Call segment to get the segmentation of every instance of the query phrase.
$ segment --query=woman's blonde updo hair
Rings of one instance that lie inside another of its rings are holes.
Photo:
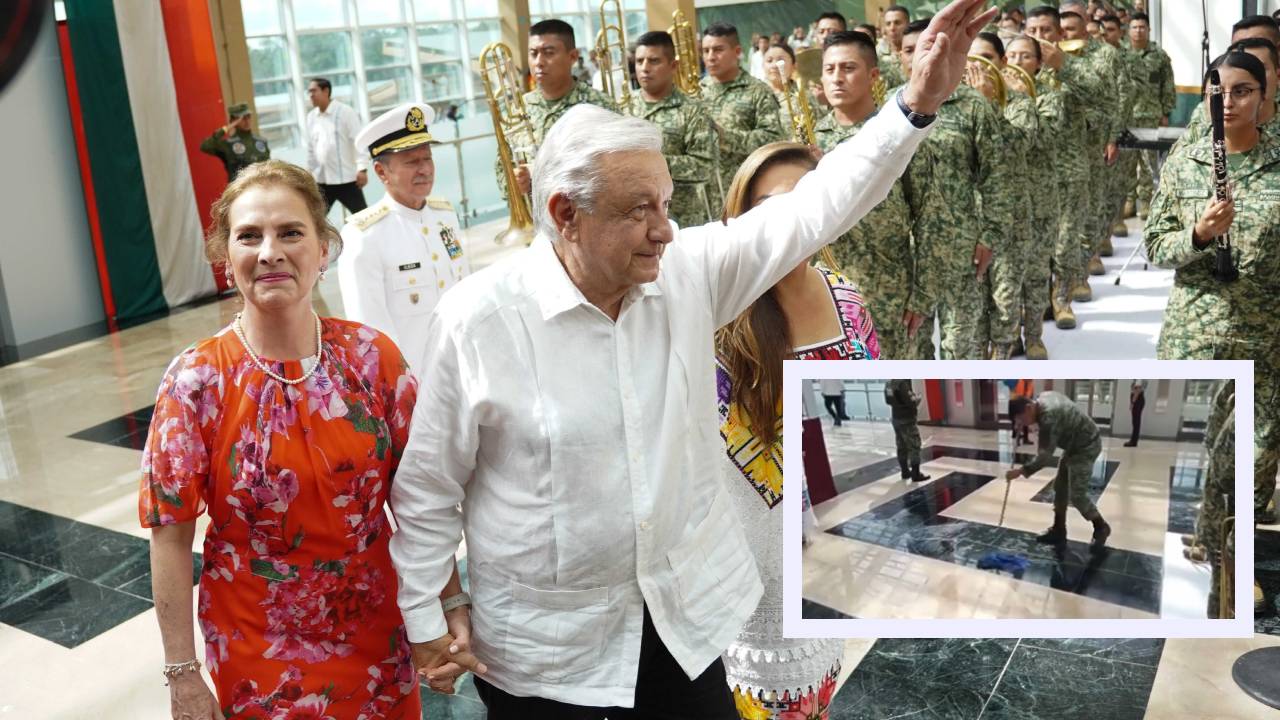
[[[232,205],[245,191],[252,187],[281,185],[292,189],[303,199],[320,240],[328,244],[330,262],[334,261],[341,250],[342,240],[338,230],[328,222],[326,206],[323,195],[312,175],[301,167],[279,160],[266,160],[248,166],[231,182],[211,207],[212,224],[206,236],[205,255],[210,263],[227,262],[230,229],[229,212]]]

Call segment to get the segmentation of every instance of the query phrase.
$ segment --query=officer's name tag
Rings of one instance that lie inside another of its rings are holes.
[[[405,264],[399,266],[399,271],[407,271],[416,270],[421,268],[421,263],[416,261],[415,263]]]

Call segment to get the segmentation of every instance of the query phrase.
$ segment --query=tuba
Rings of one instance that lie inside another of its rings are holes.
[[[604,94],[611,98],[621,112],[628,112],[631,96],[631,78],[628,59],[628,48],[625,33],[625,19],[620,0],[602,0],[599,9],[601,24],[601,29],[596,38],[595,48],[599,62]],[[610,25],[607,11],[612,3],[616,22]]]
[[[979,64],[984,72],[992,82],[995,88],[995,96],[994,101],[998,108],[1002,109],[1007,105],[1008,99],[1008,92],[1002,75],[999,68],[989,60],[983,57],[974,55],[969,55],[968,60]]]
[[[533,223],[530,198],[519,191],[514,169],[519,165],[528,165],[538,148],[523,100],[520,73],[515,65],[510,48],[501,42],[494,42],[485,47],[480,56],[480,72],[495,131],[499,156],[507,186],[510,215],[510,222],[507,229],[494,238],[499,245],[511,241],[520,241],[527,246],[533,240]]]
[[[684,94],[691,97],[698,97],[701,91],[699,65],[699,54],[697,50],[696,39],[692,24],[685,17],[682,11],[676,10],[673,14],[673,25],[667,30],[674,42],[677,63],[676,86]]]
[[[1011,63],[1006,63],[1004,70],[1004,77],[1006,80],[1006,88],[1009,87],[1007,80],[1013,77],[1019,78],[1024,83],[1028,90],[1028,95],[1032,100],[1036,100],[1036,87],[1035,78],[1021,67]]]
[[[816,145],[815,122],[815,114],[809,94],[809,85],[821,80],[822,51],[812,47],[796,53],[794,78],[783,78],[787,85],[784,95],[787,110],[792,122],[791,135],[792,140],[808,145]]]

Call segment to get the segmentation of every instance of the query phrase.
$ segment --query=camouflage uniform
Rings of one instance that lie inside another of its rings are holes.
[[[1064,450],[1054,479],[1054,500],[1055,516],[1064,516],[1068,503],[1091,521],[1100,516],[1088,492],[1093,465],[1101,452],[1100,434],[1095,423],[1073,400],[1053,390],[1039,393],[1034,402],[1038,405],[1038,452],[1035,458],[1021,468],[1027,477],[1046,466],[1057,448]]]
[[[1084,150],[1088,166],[1088,178],[1085,183],[1087,202],[1081,204],[1082,224],[1085,234],[1080,251],[1085,259],[1096,253],[1103,238],[1110,235],[1111,215],[1109,211],[1108,184],[1105,180],[1110,174],[1104,158],[1106,145],[1115,140],[1128,121],[1119,94],[1119,79],[1122,75],[1118,52],[1115,48],[1091,38],[1080,57],[1068,56],[1061,73],[1063,84],[1077,86],[1088,99],[1084,105],[1087,129]]]
[[[1201,102],[1193,108],[1182,136],[1175,142],[1170,151],[1169,156],[1176,152],[1185,151],[1186,147],[1201,139],[1211,137],[1211,127],[1207,114],[1205,103]],[[1280,135],[1280,122],[1276,122],[1280,115],[1280,111],[1260,127],[1264,134]]]
[[[672,89],[666,97],[656,102],[647,102],[639,91],[632,95],[629,114],[651,121],[663,131],[663,151],[674,186],[668,215],[681,227],[699,225],[716,220],[713,212],[714,180],[718,159],[718,148],[710,117],[705,108],[676,89]]]
[[[725,193],[738,169],[750,153],[767,143],[783,140],[790,135],[782,129],[778,103],[768,85],[739,70],[738,76],[732,81],[721,83],[709,75],[701,78],[702,99],[720,133],[720,163],[721,191]],[[713,208],[719,216],[724,200],[720,192],[713,202]]]
[[[1171,114],[1176,104],[1176,90],[1170,57],[1154,43],[1149,43],[1145,50],[1129,49],[1132,71],[1131,76],[1134,82],[1134,92],[1132,118],[1135,127],[1158,127],[1163,119]],[[1155,167],[1156,156],[1154,151],[1141,151],[1146,158],[1137,164],[1136,197],[1145,202],[1149,202],[1153,191],[1153,179],[1148,165]]]
[[[540,89],[535,89],[523,95],[523,101],[527,112],[535,146],[541,144],[548,131],[570,108],[578,104],[587,103],[613,111],[619,110],[610,98],[584,82],[576,82],[568,93],[555,100],[547,100]],[[499,157],[495,162],[495,169],[502,198],[507,199],[506,177]],[[534,156],[531,155],[525,159],[531,164]],[[518,165],[521,158],[515,158]],[[536,153],[536,148],[529,148]],[[512,150],[519,151],[520,147]]]
[[[1280,338],[1275,325],[1275,298],[1280,295],[1280,245],[1276,220],[1280,213],[1280,137],[1263,132],[1258,143],[1250,152],[1228,156],[1228,173],[1236,214],[1230,231],[1240,276],[1235,282],[1223,283],[1212,276],[1215,252],[1213,242],[1198,250],[1191,242],[1192,229],[1213,195],[1211,144],[1205,136],[1170,156],[1162,170],[1161,183],[1153,199],[1144,237],[1148,258],[1157,266],[1177,268],[1156,352],[1159,359],[1252,359],[1254,363],[1254,461],[1255,511],[1262,511],[1275,493],[1277,462],[1280,452]]]
[[[884,81],[887,89],[892,89],[906,83],[906,76],[901,64],[900,55],[896,52],[891,51],[886,54],[878,54],[878,61],[881,77]]]
[[[935,301],[933,289],[937,281],[926,277],[930,268],[918,255],[920,240],[931,226],[935,233],[949,231],[946,221],[947,208],[936,188],[924,184],[930,176],[928,169],[931,164],[928,148],[922,146],[884,200],[830,246],[842,272],[857,285],[877,325],[881,359],[926,359],[932,357],[932,347],[927,356],[921,355],[901,322],[905,311],[927,316],[933,312]],[[817,122],[815,131],[818,147],[828,153],[841,141],[856,134],[866,121],[843,127],[831,113]],[[921,329],[919,334],[931,336],[931,327]]]
[[[1090,171],[1085,149],[1087,133],[1084,106],[1091,101],[1078,85],[1063,83],[1057,71],[1044,67],[1037,76],[1038,86],[1037,107],[1043,118],[1047,112],[1056,112],[1058,116],[1056,127],[1050,138],[1054,163],[1056,188],[1060,199],[1057,229],[1052,260],[1052,268],[1059,297],[1068,296],[1071,285],[1083,277],[1084,269],[1080,248],[1087,239],[1084,205],[1089,197]]]
[[[921,461],[921,440],[917,423],[918,405],[921,399],[913,392],[911,380],[896,379],[887,381],[884,390],[885,403],[891,407],[891,421],[894,431],[897,458],[904,476],[908,475],[909,468],[918,468]]]
[[[262,137],[254,134],[248,130],[239,130],[228,138],[223,128],[219,128],[212,135],[201,142],[199,149],[203,152],[219,158],[223,163],[228,175],[228,182],[234,180],[242,170],[250,165],[271,158],[267,141]]]
[[[1001,192],[1010,198],[1013,223],[1008,227],[1005,250],[994,257],[990,272],[984,280],[984,287],[989,289],[986,330],[981,336],[990,342],[998,354],[998,359],[1004,359],[1018,337],[1019,326],[1022,322],[1023,284],[1033,254],[1032,247],[1031,207],[1033,203],[1029,161],[1034,155],[1033,146],[1039,134],[1039,118],[1035,101],[1022,93],[1011,92],[1003,113],[1006,155],[1007,183]]]
[[[1229,504],[1234,493],[1235,467],[1234,382],[1230,381],[1215,397],[1214,409],[1219,421],[1216,431],[1206,436],[1208,458],[1203,500],[1196,522],[1197,543],[1206,547],[1212,568],[1210,589],[1207,606],[1208,618],[1219,618],[1221,575],[1221,550],[1224,546],[1224,521],[1234,513]]]
[[[795,139],[793,115],[788,108],[788,93],[769,86],[779,106],[779,116],[782,132],[789,138]],[[809,98],[810,108],[814,119],[815,129],[818,122],[831,113],[830,107],[819,102],[813,91],[813,87],[809,86],[810,94]],[[790,99],[793,108],[795,101],[794,94]]]
[[[1022,286],[1023,330],[1027,343],[1042,338],[1044,311],[1048,307],[1051,275],[1051,261],[1057,258],[1060,246],[1062,209],[1061,201],[1066,196],[1058,156],[1063,137],[1064,117],[1064,93],[1047,82],[1043,69],[1036,79],[1037,86],[1035,104],[1038,117],[1037,131],[1029,144],[1026,182],[1034,191],[1030,204],[1031,214],[1030,234]]]
[[[1123,149],[1118,152],[1116,163],[1108,169],[1107,212],[1105,216],[1108,224],[1103,236],[1110,236],[1110,226],[1120,219],[1125,199],[1132,193],[1136,181],[1137,151]],[[1134,57],[1129,50],[1122,47],[1115,49],[1118,60],[1117,65],[1119,72],[1117,86],[1122,123],[1117,130],[1118,135],[1129,127],[1134,126],[1133,113],[1136,104],[1137,80],[1135,75],[1138,71]]]
[[[927,183],[938,188],[952,223],[949,232],[919,237],[918,256],[925,265],[925,276],[937,279],[937,286],[928,289],[936,294],[943,359],[985,359],[985,338],[979,338],[987,305],[972,261],[975,245],[982,244],[997,253],[1006,252],[1005,234],[1012,221],[1012,198],[1008,195],[1009,172],[1003,161],[1004,129],[993,104],[972,88],[962,85],[941,105],[933,130],[920,145],[930,153]],[[931,321],[927,319],[921,333],[918,351],[932,354]]]

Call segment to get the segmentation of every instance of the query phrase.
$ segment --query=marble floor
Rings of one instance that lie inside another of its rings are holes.
[[[1068,545],[1062,549],[1037,543],[1034,537],[1052,522],[1052,467],[1005,485],[1003,471],[1031,459],[1032,445],[1013,446],[1009,432],[960,428],[922,426],[922,471],[933,479],[919,484],[900,480],[891,425],[886,422],[853,421],[834,428],[826,421],[824,434],[838,495],[814,508],[819,528],[803,555],[804,598],[814,604],[813,612],[863,618],[991,618],[1202,619],[1209,589],[1209,571],[1183,559],[1178,534],[1191,531],[1199,496],[1204,453],[1199,443],[1145,440],[1134,448],[1123,447],[1123,439],[1105,437],[1090,486],[1090,496],[1113,528],[1106,553],[1094,555],[1087,550],[1093,527],[1075,511],[1068,510]],[[1025,559],[1025,567],[979,568],[983,560],[997,554]]]
[[[140,452],[158,379],[172,357],[191,342],[225,327],[236,310],[236,300],[226,297],[0,369],[0,718],[51,720],[168,718],[168,694],[159,675],[161,643],[150,595],[148,534],[137,525],[136,498]],[[832,718],[1234,718],[1274,718],[1274,713],[1244,695],[1230,680],[1230,662],[1249,648],[1280,645],[1280,622],[1273,614],[1259,621],[1259,634],[1248,640],[848,640]],[[953,492],[964,497],[937,512],[950,523],[990,523],[993,485],[979,478],[993,475],[1001,461],[941,451],[928,464],[938,477],[951,473]],[[845,493],[820,510],[829,529],[888,501],[900,500],[905,513],[910,489],[849,474]],[[1126,457],[1111,457],[1121,463],[1108,480],[1105,466],[1099,478],[1102,502],[1139,503],[1147,511],[1167,518],[1169,501],[1144,496],[1125,479]],[[1036,532],[1044,524],[1043,477],[1020,485],[1005,526],[1013,531]],[[426,692],[425,718],[482,718],[485,713],[468,678],[457,696],[443,697]],[[1055,603],[1103,608],[1109,601],[1037,585],[1040,596],[1020,601],[1019,612],[1056,613]],[[513,250],[493,246],[489,239],[505,222],[468,230],[463,242],[478,268]],[[1160,553],[1149,528],[1135,526],[1116,531],[1116,549],[1149,556]],[[988,588],[968,602],[994,616],[1007,611],[1000,585],[1015,580],[990,574]],[[904,573],[917,577],[942,576],[958,567],[935,557],[905,555]],[[1258,567],[1271,599],[1280,593],[1280,546]],[[322,284],[316,306],[324,314],[342,314],[333,277]],[[942,447],[1004,451],[980,444],[926,430],[926,442]],[[883,460],[863,448],[846,457],[845,470]],[[861,543],[865,553],[888,552],[883,546],[824,533],[832,543]],[[1122,618],[1149,611],[1118,605]],[[1073,520],[1071,536],[1083,539],[1088,531]],[[1121,488],[1133,487],[1132,496],[1109,500]],[[196,550],[205,528],[197,527]]]

